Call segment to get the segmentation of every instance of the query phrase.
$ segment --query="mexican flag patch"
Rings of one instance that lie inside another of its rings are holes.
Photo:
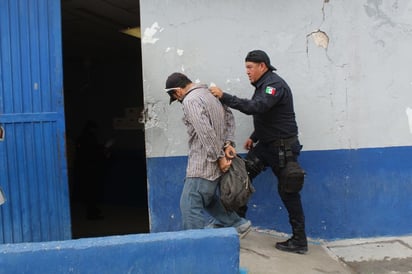
[[[266,86],[265,92],[266,94],[275,95],[276,93],[276,89],[272,87],[268,86],[267,88]]]

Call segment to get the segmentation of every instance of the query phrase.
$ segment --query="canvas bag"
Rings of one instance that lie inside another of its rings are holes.
[[[248,202],[251,196],[255,191],[247,172],[245,163],[244,159],[237,155],[237,156],[232,159],[232,163],[228,171],[222,175],[220,182],[220,197],[221,201],[225,208],[229,211],[236,211],[241,207],[247,205]]]

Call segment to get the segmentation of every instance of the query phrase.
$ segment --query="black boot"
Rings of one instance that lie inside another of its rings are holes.
[[[305,254],[308,250],[307,242],[305,242],[297,240],[293,237],[287,240],[288,241],[280,242],[276,243],[275,247],[280,250],[288,252],[296,253],[301,254]]]
[[[288,252],[298,253],[299,254],[303,254],[307,252],[308,250],[307,239],[305,231],[304,219],[302,218],[298,218],[300,219],[291,219],[290,222],[291,226],[292,224],[293,235],[291,238],[286,241],[276,243],[275,247],[280,250]]]

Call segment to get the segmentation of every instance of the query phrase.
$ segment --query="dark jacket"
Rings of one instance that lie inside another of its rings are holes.
[[[223,103],[248,115],[253,115],[254,127],[254,131],[250,137],[255,142],[259,141],[265,143],[269,143],[279,139],[285,139],[293,136],[297,136],[298,130],[294,112],[292,92],[287,84],[282,78],[272,71],[267,71],[257,82],[253,83],[255,91],[251,99],[242,99],[224,92],[221,100]]]

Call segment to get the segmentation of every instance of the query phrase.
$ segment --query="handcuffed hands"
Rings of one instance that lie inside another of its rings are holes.
[[[220,170],[225,173],[226,172],[228,171],[232,163],[232,159],[228,159],[227,157],[222,157],[218,159],[218,162]]]
[[[225,148],[224,147],[225,157],[229,159],[233,159],[236,155],[236,151],[234,147],[230,145]]]

